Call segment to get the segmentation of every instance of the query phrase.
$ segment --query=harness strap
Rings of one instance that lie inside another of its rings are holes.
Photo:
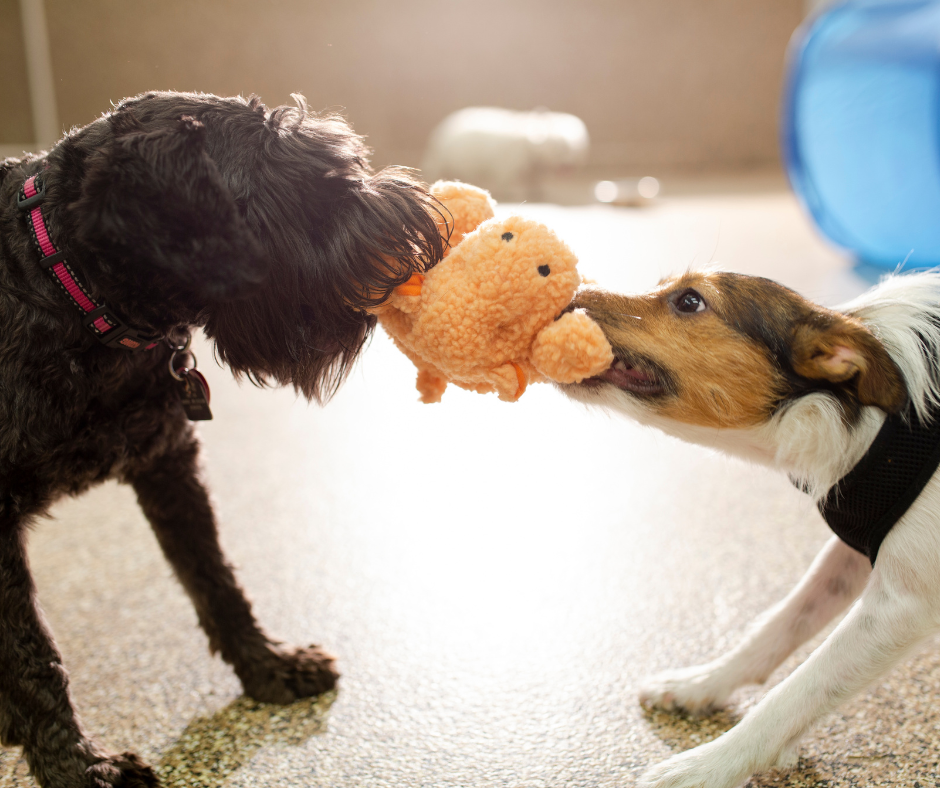
[[[940,412],[932,407],[929,417],[923,420],[912,409],[908,418],[897,414],[889,415],[868,451],[853,469],[833,486],[818,503],[818,507],[828,525],[845,543],[867,556],[874,565],[882,541],[915,501],[940,465]]]

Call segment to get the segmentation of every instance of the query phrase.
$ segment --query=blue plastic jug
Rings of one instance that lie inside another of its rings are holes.
[[[791,44],[783,111],[783,150],[791,185],[824,234],[838,244],[854,252],[861,261],[892,269],[906,261],[906,268],[940,265],[940,0],[851,0],[834,6],[797,31]]]

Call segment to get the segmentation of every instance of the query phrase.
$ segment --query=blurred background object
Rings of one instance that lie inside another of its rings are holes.
[[[540,109],[528,113],[491,107],[468,107],[448,115],[432,132],[420,167],[429,183],[438,180],[458,180],[488,189],[498,201],[538,201],[543,198],[545,180],[553,176],[577,176],[588,158],[589,138],[585,123],[577,116]]]
[[[794,37],[783,130],[784,150],[791,185],[821,230],[834,242],[854,252],[862,261],[893,270],[903,260],[908,268],[940,265],[940,16],[939,0],[855,0],[826,9]]]
[[[116,0],[0,0],[0,144],[7,155],[46,141],[34,121],[26,63],[21,6],[45,7],[53,107],[61,130],[91,121],[114,101],[150,89],[198,90],[227,95],[257,93],[268,105],[291,103],[290,92],[303,92],[312,109],[339,108],[374,147],[374,164],[396,163],[418,167],[431,132],[446,116],[464,107],[489,106],[525,111],[541,106],[580,117],[591,134],[591,148],[585,167],[584,200],[593,200],[593,182],[654,173],[657,177],[779,171],[778,109],[787,41],[806,11],[804,0],[588,0],[576,4],[553,0],[479,0],[471,4],[443,0],[347,0],[343,3],[300,0],[263,4],[247,0],[163,0],[157,4]]]
[[[660,193],[660,185],[659,180],[651,176],[645,176],[640,178],[622,179],[615,181],[599,181],[594,188],[594,196],[598,202],[623,206],[638,206],[645,205]]]

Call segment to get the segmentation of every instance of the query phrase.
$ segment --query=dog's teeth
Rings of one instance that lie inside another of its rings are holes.
[[[625,370],[626,366],[622,360],[617,359],[613,365],[612,364],[612,369],[617,370]]]

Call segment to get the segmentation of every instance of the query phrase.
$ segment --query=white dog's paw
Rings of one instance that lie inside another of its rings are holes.
[[[799,742],[795,740],[784,747],[780,752],[773,767],[782,771],[789,771],[794,769],[798,766],[799,760]]]
[[[743,783],[753,772],[746,768],[742,769],[739,760],[733,757],[728,757],[729,754],[719,739],[709,743],[677,755],[651,768],[641,776],[637,784],[638,788],[735,788]]]
[[[733,688],[729,686],[718,667],[711,663],[708,664],[661,672],[648,679],[638,695],[641,705],[669,710],[682,710],[694,715],[703,715],[713,712],[724,705]]]

